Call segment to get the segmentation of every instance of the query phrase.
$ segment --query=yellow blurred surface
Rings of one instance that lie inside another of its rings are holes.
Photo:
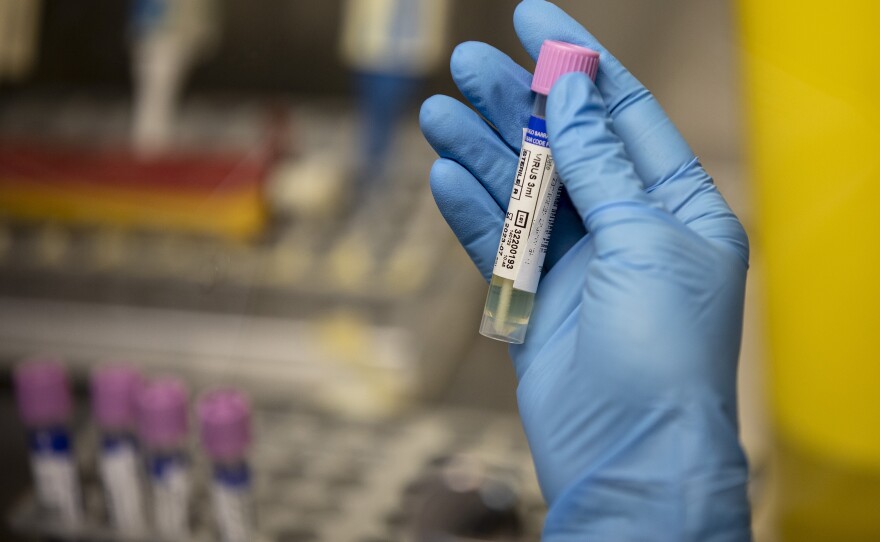
[[[826,459],[810,455],[792,446],[782,445],[777,451],[776,463],[778,492],[776,516],[778,520],[777,530],[783,542],[841,541],[852,542],[875,542],[880,539],[880,520],[877,515],[880,504],[880,473],[861,470],[850,465],[835,464]]]
[[[769,389],[778,437],[779,527],[782,540],[880,540],[880,291],[876,270],[880,264],[880,92],[880,2],[865,0],[836,4],[828,2],[739,0],[748,125],[746,139],[759,227],[755,239],[766,263],[767,334],[769,347]]]
[[[768,264],[768,314],[773,404],[782,435],[816,453],[865,468],[880,469],[880,285],[875,271],[880,263],[880,151],[880,32],[880,3],[866,0],[837,5],[824,2],[741,0],[741,10],[749,126],[747,138],[760,224],[757,240]]]
[[[18,219],[39,221],[49,219],[68,224],[111,224],[117,226],[133,226],[210,234],[236,239],[251,238],[260,232],[265,222],[265,213],[262,195],[257,187],[253,186],[227,194],[200,195],[185,197],[173,194],[153,193],[133,193],[129,190],[104,187],[99,190],[81,191],[74,190],[64,191],[42,186],[29,186],[22,183],[18,186],[0,186],[0,209],[6,216]]]

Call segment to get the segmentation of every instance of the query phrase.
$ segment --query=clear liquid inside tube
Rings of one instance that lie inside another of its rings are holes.
[[[480,329],[480,333],[487,337],[506,342],[517,344],[523,343],[533,307],[535,294],[513,288],[514,281],[494,275],[490,282],[486,304]]]
[[[525,340],[526,333],[534,303],[535,293],[514,287],[514,280],[500,276],[493,271],[480,328],[480,333],[485,336],[497,340],[514,344],[522,344]],[[546,103],[546,96],[536,93],[531,116],[543,119],[545,115]],[[546,232],[549,236],[550,226]]]

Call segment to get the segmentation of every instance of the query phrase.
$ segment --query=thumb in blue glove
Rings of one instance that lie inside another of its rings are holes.
[[[548,270],[539,288],[526,342],[510,348],[519,381],[517,398],[542,490],[550,508],[544,530],[545,540],[748,540],[750,535],[746,461],[738,441],[735,388],[748,251],[745,232],[685,142],[648,91],[582,27],[549,2],[526,0],[517,9],[514,22],[523,44],[534,58],[545,38],[566,41],[601,51],[600,69],[595,86],[586,76],[574,74],[560,78],[547,99],[547,121],[550,143],[565,190],[547,261]],[[431,171],[432,190],[442,213],[485,277],[489,276],[514,173],[520,130],[529,114],[529,74],[505,55],[485,44],[461,44],[452,57],[452,75],[464,95],[497,129],[490,128],[473,111],[451,98],[433,97],[422,106],[421,123],[426,137],[441,157]]]

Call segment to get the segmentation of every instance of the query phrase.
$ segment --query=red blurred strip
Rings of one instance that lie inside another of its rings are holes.
[[[237,191],[249,186],[262,183],[268,169],[272,153],[261,150],[250,154],[181,152],[146,160],[126,151],[86,151],[21,143],[0,141],[0,183],[6,184],[37,183],[43,186],[55,185],[69,190],[74,185],[110,186],[134,191],[199,192]]]

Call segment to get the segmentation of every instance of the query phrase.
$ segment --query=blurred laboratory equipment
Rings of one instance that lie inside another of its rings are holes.
[[[262,187],[273,153],[273,122],[267,112],[249,120],[249,126],[235,126],[251,137],[247,143],[227,137],[231,129],[213,131],[197,113],[176,123],[181,135],[173,150],[145,161],[138,154],[119,142],[128,140],[123,130],[127,113],[122,102],[111,104],[95,99],[40,100],[32,102],[25,98],[15,107],[10,107],[2,129],[3,143],[0,147],[0,209],[7,218],[20,222],[123,229],[161,230],[241,239],[252,238],[262,230],[266,221]]]
[[[78,152],[75,146],[14,144],[0,146],[0,205],[9,219],[0,224],[0,348],[5,356],[20,357],[50,344],[76,360],[124,359],[132,352],[152,368],[181,369],[187,375],[221,374],[264,385],[268,394],[302,393],[334,409],[361,413],[390,411],[441,390],[477,319],[462,318],[482,287],[450,237],[434,205],[423,172],[431,154],[412,124],[402,129],[399,157],[390,167],[386,195],[347,211],[340,195],[351,191],[353,180],[322,160],[328,149],[346,149],[356,124],[347,110],[335,111],[306,103],[289,105],[270,118],[287,119],[296,141],[267,133],[267,108],[261,103],[206,99],[192,103],[180,115],[177,128],[186,136],[173,155],[142,162],[126,152]],[[60,103],[25,97],[0,120],[0,134],[17,134],[17,141],[65,141],[65,119],[75,118],[82,137],[94,142],[123,139],[125,122],[106,122],[109,116],[125,114],[124,103],[73,97]],[[286,204],[304,192],[315,205]]]
[[[42,6],[42,0],[0,0],[0,83],[7,81],[20,81],[27,77],[33,68],[37,58],[40,33],[39,24]]]
[[[251,440],[251,417],[250,406],[243,394],[233,389],[220,389],[209,392],[199,400],[198,414],[202,447],[210,459],[212,466],[212,480],[211,493],[216,524],[223,542],[247,542],[254,539],[255,532],[251,491],[251,470],[246,457]]]
[[[461,454],[438,458],[433,468],[428,470],[417,483],[409,506],[413,517],[411,528],[411,539],[416,541],[459,540],[477,540],[506,541],[521,540],[523,535],[522,514],[518,507],[519,490],[517,480],[503,473],[494,471],[483,459]]]
[[[81,522],[64,530],[46,521],[38,499],[26,495],[11,512],[12,525],[20,532],[35,536],[51,535],[62,540],[148,541],[156,538],[181,542],[216,540],[290,541],[295,540],[400,540],[420,542],[435,540],[538,541],[545,509],[517,417],[511,414],[496,414],[459,408],[417,409],[387,418],[366,420],[340,416],[296,399],[262,398],[251,404],[238,388],[210,388],[202,394],[196,409],[203,453],[191,453],[186,438],[186,386],[176,378],[165,376],[151,381],[137,395],[140,433],[153,487],[155,533],[136,533],[120,529],[100,505],[115,496],[88,467],[107,452],[88,435],[90,423],[80,424],[71,438],[86,445],[71,474],[82,476],[86,498],[85,515]],[[111,400],[94,386],[101,408],[93,410],[93,424],[107,425]],[[105,366],[99,374],[102,380],[114,380],[131,367]],[[127,413],[126,407],[114,411],[113,426]],[[180,530],[185,513],[188,519],[186,532]],[[251,426],[259,438],[251,441]],[[253,513],[259,521],[244,518]]]
[[[370,416],[392,412],[442,389],[469,338],[467,319],[458,318],[480,287],[435,209],[423,172],[431,156],[413,123],[385,122],[400,136],[393,140],[395,158],[384,165],[381,195],[349,206],[358,189],[356,158],[363,142],[355,106],[313,98],[180,91],[185,72],[224,40],[218,12],[233,9],[207,0],[136,0],[120,16],[136,73],[131,97],[79,89],[23,90],[4,94],[0,116],[0,354],[15,359],[52,344],[82,370],[100,359],[124,359],[133,353],[153,370],[182,368],[184,376],[220,374],[265,387],[265,393],[286,394],[294,390],[333,410]],[[346,8],[346,50],[357,73],[423,78],[444,53],[445,3],[406,0],[368,9],[357,2]],[[142,120],[165,128],[138,128]],[[79,16],[99,14],[84,7]]]
[[[187,440],[188,434],[188,391],[180,380],[170,377],[162,377],[144,385],[137,395],[139,437],[144,446],[153,507],[153,520],[156,533],[161,539],[174,540],[186,540],[190,535],[190,502],[192,490],[191,469]]]
[[[82,507],[80,489],[73,450],[73,441],[69,426],[73,408],[67,373],[59,361],[51,358],[34,358],[24,362],[17,367],[14,374],[15,389],[19,415],[28,432],[31,464],[38,505],[50,527],[56,529],[75,528],[82,522]]]
[[[136,399],[144,382],[139,372],[131,364],[115,363],[99,367],[92,374],[90,391],[93,420],[99,431],[98,458],[99,468],[111,524],[120,533],[126,536],[145,536],[147,532],[146,508],[141,451],[136,434],[137,418]]]
[[[359,111],[359,128],[357,173],[360,180],[359,189],[365,190],[372,184],[379,182],[388,172],[386,163],[403,114],[413,106],[413,101],[425,79],[440,63],[445,49],[449,7],[447,0],[347,0],[345,4],[341,40],[342,57],[353,73]]]
[[[829,9],[821,2],[766,2],[743,0],[739,2],[749,126],[747,142],[760,226],[756,242],[765,260],[771,404],[778,433],[778,511],[781,540],[880,540],[880,395],[876,392],[880,376],[880,338],[877,323],[880,289],[875,270],[880,259],[880,219],[875,205],[880,197],[877,120],[880,114],[876,96],[880,58],[875,22],[880,16],[880,5],[866,0],[847,4],[846,10]],[[816,36],[820,36],[825,46],[816,46]]]
[[[18,358],[50,342],[76,360],[124,358],[132,351],[153,368],[183,369],[186,375],[220,373],[263,384],[272,393],[302,392],[332,409],[370,415],[389,412],[441,390],[469,336],[467,320],[456,317],[480,285],[475,276],[460,272],[466,265],[434,207],[423,172],[431,156],[413,124],[396,124],[395,159],[386,164],[382,195],[350,207],[351,195],[357,192],[356,167],[347,156],[357,154],[360,125],[350,107],[329,107],[321,101],[199,94],[175,108],[170,143],[146,156],[129,142],[137,118],[124,98],[53,92],[11,94],[0,111],[0,314],[3,354]],[[136,20],[177,22],[161,2],[135,3]],[[433,53],[419,54],[418,74]],[[155,22],[164,41],[165,23]]]
[[[173,132],[179,97],[187,72],[195,62],[209,50],[218,30],[214,0],[131,0],[131,21],[133,73],[134,83],[133,146],[140,156],[151,157],[168,149],[174,141]]]

